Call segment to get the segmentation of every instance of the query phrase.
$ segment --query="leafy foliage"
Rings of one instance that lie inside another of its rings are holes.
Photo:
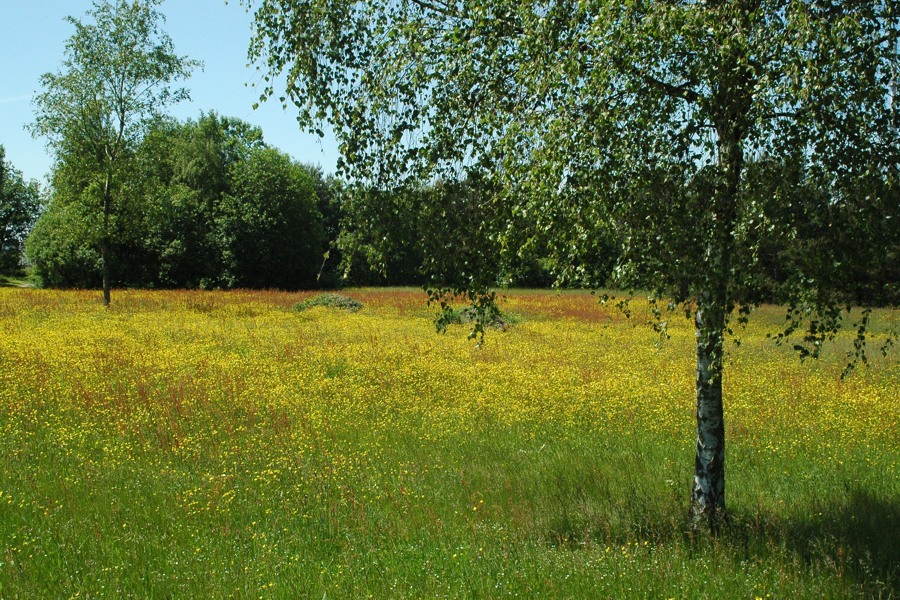
[[[259,129],[239,120],[212,113],[184,123],[160,118],[148,131],[131,160],[138,174],[130,188],[127,218],[112,219],[111,225],[124,227],[114,230],[115,259],[110,262],[111,278],[119,284],[171,288],[256,287],[289,288],[316,287],[324,249],[322,218],[318,211],[316,171],[293,162],[286,155],[266,146]],[[92,208],[57,185],[46,219],[30,242],[32,259],[45,285],[91,287],[97,280],[97,261],[87,259],[97,253],[91,243]]]
[[[228,287],[275,287],[283,289],[314,287],[322,254],[322,232],[321,217],[316,206],[317,198],[313,182],[306,170],[292,162],[288,156],[273,149],[261,149],[253,152],[246,161],[235,164],[229,172],[230,192],[222,197],[220,214],[217,219],[218,234],[224,263],[223,278]]]
[[[892,2],[850,2],[837,7],[782,0],[729,4],[554,2],[539,6],[528,3],[268,1],[256,5],[256,35],[250,52],[270,73],[292,72],[286,91],[312,130],[324,119],[334,126],[342,146],[342,167],[351,177],[386,191],[437,179],[452,182],[481,178],[477,218],[467,222],[470,241],[447,248],[457,234],[453,201],[430,199],[436,210],[426,219],[449,232],[426,251],[426,261],[439,261],[468,251],[473,240],[508,257],[537,244],[561,259],[561,278],[598,285],[586,271],[602,248],[591,249],[613,225],[625,250],[617,273],[622,284],[649,285],[677,300],[694,300],[705,290],[725,286],[724,305],[754,302],[766,289],[756,285],[764,271],[758,255],[773,233],[801,228],[814,207],[785,210],[802,196],[782,174],[769,170],[764,184],[750,164],[791,165],[793,182],[813,189],[862,229],[879,226],[864,201],[887,209],[896,204],[891,182],[896,178],[895,113],[884,108],[896,56],[892,53]],[[848,281],[848,272],[820,259],[813,266],[785,260],[777,268],[797,274],[827,304],[827,290]],[[361,203],[357,229],[372,228],[371,242],[387,237],[382,255],[390,255],[392,210],[379,210],[385,199],[372,192]],[[764,203],[756,193],[771,181],[782,193]],[[470,287],[484,287],[463,269],[452,269]],[[427,262],[426,274],[441,272],[443,265]],[[833,238],[834,246],[847,247],[845,238]],[[861,258],[838,262],[855,265],[866,261]],[[780,296],[798,295],[786,286]]]
[[[51,287],[95,288],[102,284],[101,273],[101,261],[99,252],[90,244],[84,242],[87,237],[85,221],[73,206],[53,202],[37,221],[26,243],[26,255],[33,268],[33,275],[40,286]]]
[[[222,197],[230,191],[229,171],[239,163],[248,159],[255,150],[265,148],[261,130],[239,120],[211,113],[200,117],[196,122],[158,121],[151,130],[139,150],[145,180],[150,181],[145,222],[146,243],[156,260],[156,284],[165,287],[211,287],[224,285],[222,276],[223,266],[216,222],[221,212]]]
[[[40,210],[40,191],[37,182],[25,182],[21,173],[5,160],[5,150],[0,144],[0,273],[14,273],[19,271],[25,237],[33,226]]]

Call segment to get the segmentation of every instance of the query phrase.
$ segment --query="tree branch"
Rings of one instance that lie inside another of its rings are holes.
[[[447,4],[439,0],[435,0],[435,2],[431,2],[427,0],[411,0],[413,4],[417,5],[420,9],[429,10],[447,17],[455,17],[459,18],[460,16],[459,12],[454,10]]]
[[[676,86],[660,80],[648,74],[635,70],[638,76],[648,85],[663,92],[670,97],[681,99],[691,103],[698,103],[700,99],[700,95],[696,92],[688,87],[692,82],[687,82],[679,86]]]

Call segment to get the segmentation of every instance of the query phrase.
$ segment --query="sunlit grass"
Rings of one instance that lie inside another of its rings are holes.
[[[166,597],[625,597],[896,597],[900,592],[900,431],[900,370],[895,354],[840,380],[848,339],[839,339],[822,360],[801,365],[789,349],[776,347],[764,336],[780,318],[777,308],[763,309],[741,333],[742,345],[730,347],[725,385],[728,452],[728,500],[733,526],[717,540],[693,539],[684,521],[693,463],[693,330],[685,318],[672,320],[666,342],[644,326],[646,307],[636,303],[632,322],[586,293],[508,293],[502,306],[519,321],[505,332],[491,332],[481,349],[466,340],[464,325],[437,336],[421,291],[352,290],[346,293],[366,306],[358,314],[317,308],[297,313],[290,308],[312,294],[271,292],[116,292],[111,309],[103,310],[96,293],[0,289],[0,597],[143,596]],[[885,310],[876,316],[882,329],[894,315]]]

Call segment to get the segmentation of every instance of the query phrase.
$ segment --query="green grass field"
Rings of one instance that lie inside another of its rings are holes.
[[[822,359],[801,364],[792,352],[764,338],[784,316],[777,308],[763,308],[740,334],[742,345],[730,346],[725,384],[729,529],[715,539],[692,535],[687,525],[687,502],[694,465],[693,332],[688,320],[676,318],[664,343],[644,325],[646,308],[637,304],[631,322],[585,293],[508,293],[501,306],[518,321],[506,331],[491,331],[481,349],[467,340],[464,325],[436,335],[422,292],[407,290],[350,290],[366,307],[355,314],[319,307],[296,313],[289,308],[311,294],[235,292],[115,292],[111,309],[103,310],[98,293],[2,288],[0,303],[0,598],[507,598],[895,598],[900,596],[900,367],[896,352],[840,380],[851,334],[829,346]],[[875,314],[875,332],[893,327],[893,311]]]

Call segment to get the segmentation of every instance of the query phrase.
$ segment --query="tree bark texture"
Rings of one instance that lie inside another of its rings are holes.
[[[725,518],[725,439],[722,391],[722,369],[723,331],[717,322],[721,312],[718,307],[701,305],[695,313],[695,331],[697,343],[696,402],[697,431],[695,469],[691,501],[693,526],[707,525],[714,531]]]
[[[103,211],[103,229],[100,244],[102,271],[103,299],[103,304],[106,308],[110,305],[111,297],[110,265],[109,256],[109,225],[111,209],[111,189],[112,179],[110,174],[107,174],[104,186]]]

